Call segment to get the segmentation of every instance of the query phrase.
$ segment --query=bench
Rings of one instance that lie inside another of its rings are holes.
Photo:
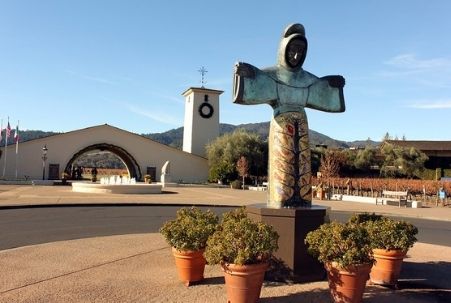
[[[400,208],[402,203],[406,208],[407,206],[407,201],[408,191],[393,191],[383,190],[382,195],[382,200],[376,199],[376,205],[379,203],[383,204],[385,200],[387,205],[387,201],[393,201],[397,202]]]

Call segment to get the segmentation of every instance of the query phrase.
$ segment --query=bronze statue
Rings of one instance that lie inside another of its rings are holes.
[[[308,135],[308,123],[304,107],[330,112],[343,112],[345,108],[343,89],[345,81],[342,76],[336,75],[319,78],[303,69],[302,66],[306,56],[308,46],[303,25],[299,24],[292,24],[285,29],[280,44],[277,65],[261,70],[249,64],[240,62],[235,65],[233,89],[233,102],[248,105],[268,103],[274,110],[274,114],[270,124],[269,143],[269,171],[268,206],[273,208],[311,206],[311,168],[310,149]]]

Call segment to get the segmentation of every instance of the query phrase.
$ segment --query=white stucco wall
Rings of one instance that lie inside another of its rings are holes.
[[[127,151],[138,162],[142,175],[146,175],[146,167],[156,167],[157,182],[159,181],[162,166],[168,159],[171,163],[171,177],[174,182],[181,180],[185,182],[205,182],[208,177],[208,166],[207,159],[173,148],[133,133],[105,124],[38,139],[20,143],[17,159],[18,179],[22,178],[26,175],[33,179],[42,179],[42,149],[45,144],[48,149],[46,165],[46,178],[47,178],[49,164],[60,164],[59,176],[71,158],[78,152],[88,146],[105,143],[117,146]],[[16,163],[15,145],[10,145],[7,149],[6,179],[15,179]],[[3,173],[5,152],[3,152],[0,162],[0,174]]]

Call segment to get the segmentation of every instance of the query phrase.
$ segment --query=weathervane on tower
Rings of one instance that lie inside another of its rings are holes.
[[[206,83],[205,76],[205,75],[208,71],[206,70],[204,66],[203,66],[197,71],[200,72],[201,76],[201,82],[202,86],[200,87],[204,88],[204,84]]]

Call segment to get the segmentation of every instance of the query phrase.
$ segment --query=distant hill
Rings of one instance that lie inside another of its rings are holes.
[[[368,139],[366,140],[358,140],[350,142],[346,142],[351,145],[349,146],[356,147],[363,147],[370,146],[374,148],[375,147],[379,146],[381,143],[382,142],[375,141]]]
[[[322,145],[326,145],[331,148],[339,148],[364,147],[368,145],[375,146],[379,145],[381,143],[376,141],[366,140],[348,142],[336,140],[313,130],[309,130],[309,137],[311,146]],[[141,135],[166,145],[181,149],[183,144],[183,127],[179,127],[162,133],[153,133],[143,134]],[[261,138],[266,139],[269,133],[269,122],[263,122],[259,123],[252,123],[236,125],[220,123],[220,135],[227,133],[232,132],[236,129],[241,128],[254,133],[258,134]],[[49,132],[37,130],[25,130],[20,132],[20,142],[22,142],[45,137],[58,134],[58,132]],[[8,143],[13,144],[13,139],[11,138]],[[4,137],[0,144],[4,146]]]
[[[60,134],[57,132],[53,132],[49,131],[49,132],[38,130],[19,130],[19,143],[31,140],[36,139],[47,137],[53,135]],[[11,136],[8,140],[8,144],[13,144],[14,142],[13,136],[14,131],[11,131]],[[4,132],[2,133],[3,137],[1,141],[0,142],[0,146],[4,146],[5,143]]]
[[[313,130],[309,130],[310,146],[322,145],[326,145],[331,148],[339,148],[362,147],[369,145],[373,146],[377,146],[380,142],[370,141],[372,140],[347,142],[334,139]],[[183,127],[178,127],[180,128],[170,130],[162,133],[154,133],[144,134],[142,135],[161,143],[181,149],[183,144]],[[220,123],[220,135],[227,133],[232,132],[236,129],[241,128],[247,131],[255,133],[265,139],[268,137],[269,131],[269,122],[263,122],[259,123],[252,123],[236,125]]]

